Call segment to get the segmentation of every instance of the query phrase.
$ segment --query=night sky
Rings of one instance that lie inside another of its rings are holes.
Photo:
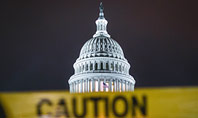
[[[1,66],[0,81],[0,91],[21,91],[44,90],[61,90],[68,89],[68,80],[73,73],[73,64],[79,56],[80,50],[84,43],[93,36],[96,30],[95,20],[98,18],[99,8],[99,0],[47,0],[46,1],[26,0],[22,1],[16,0],[14,1],[1,1],[0,4],[0,45],[1,55],[0,62]],[[133,75],[136,81],[136,87],[148,87],[171,86],[198,86],[198,62],[198,20],[197,15],[198,10],[197,3],[186,0],[155,0],[151,1],[147,0],[103,0],[105,17],[108,21],[108,31],[112,38],[116,40],[121,46],[127,59],[131,65],[130,74]]]

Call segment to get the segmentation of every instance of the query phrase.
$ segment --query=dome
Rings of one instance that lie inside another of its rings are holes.
[[[133,77],[129,74],[130,65],[127,60],[128,59],[125,59],[123,51],[121,47],[116,41],[111,38],[107,31],[107,25],[108,21],[104,18],[104,15],[103,11],[104,9],[101,2],[99,9],[100,8],[99,18],[95,22],[97,27],[96,32],[91,39],[88,40],[83,46],[80,52],[80,54],[73,66],[74,68],[74,73],[70,78],[68,81],[71,93],[95,92],[114,92],[133,91],[134,89],[135,81]]]
[[[85,58],[98,57],[109,57],[116,58],[120,59],[125,60],[122,48],[121,47],[116,41],[109,37],[103,36],[96,36],[98,37],[94,37],[87,41],[83,46],[80,52],[80,55],[78,60],[85,59]]]

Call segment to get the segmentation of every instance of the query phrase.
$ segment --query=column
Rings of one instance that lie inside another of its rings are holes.
[[[114,84],[114,92],[116,92],[116,80],[115,79],[113,80]]]
[[[100,92],[101,91],[100,86],[100,79],[98,79],[98,92]]]
[[[123,92],[123,80],[121,80],[121,92]]]
[[[70,88],[69,86],[70,90],[69,88],[71,94],[72,92],[72,83],[70,83]]]
[[[124,72],[126,75],[126,64],[124,67]]]
[[[80,73],[80,65],[78,63],[78,73]]]
[[[80,65],[78,63],[78,72],[79,74],[81,70],[80,69]]]
[[[72,93],[74,93],[74,82],[72,82]]]
[[[131,91],[133,91],[133,84],[131,82]]]
[[[71,84],[69,84],[69,89],[71,94]]]
[[[74,93],[76,93],[76,82],[74,82]]]
[[[134,85],[132,83],[132,91],[134,91]]]
[[[75,73],[78,73],[78,65],[76,65],[76,69],[75,67],[76,70]]]
[[[96,80],[92,79],[92,92],[96,91],[95,90],[95,81]]]
[[[93,65],[93,70],[95,70],[95,68],[96,62],[94,60]]]
[[[120,80],[118,78],[118,90],[120,93]]]
[[[114,71],[117,72],[116,69],[116,62],[112,63],[114,64]]]
[[[129,85],[128,90],[131,91],[130,81],[129,83],[128,81],[128,87]]]
[[[71,83],[71,88],[70,86],[71,92],[72,94],[73,92],[73,83]]]
[[[79,73],[83,72],[82,71],[81,64],[79,64]]]
[[[109,91],[112,92],[112,79],[110,79],[109,87]]]
[[[80,89],[79,91],[80,87],[80,81],[78,79],[77,84],[77,92],[80,93]]]
[[[76,82],[77,88],[76,93],[80,92],[79,91],[79,83],[77,79],[77,84]]]
[[[128,82],[128,91],[130,91],[130,82]]]
[[[82,88],[83,86],[82,90],[83,94],[85,91],[85,80],[83,78],[82,83]]]
[[[81,84],[80,93],[84,92],[83,91],[83,78],[80,83]]]
[[[108,62],[109,70],[112,70],[111,65],[111,61]]]
[[[90,89],[88,88],[90,87],[89,84],[89,79],[87,79],[87,91],[88,93]]]
[[[108,92],[111,92],[111,88],[110,90],[111,86],[111,82],[109,78],[108,80],[107,80],[109,84],[108,87]]]
[[[84,92],[87,92],[87,79],[85,79],[84,82]]]
[[[86,85],[85,87],[86,81],[87,80],[83,80],[83,94],[86,90]]]
[[[118,91],[118,86],[119,84],[118,79],[116,79],[116,91]]]
[[[119,73],[120,73],[119,68],[119,61],[117,64],[118,70],[117,68],[118,72]]]
[[[88,62],[88,71],[90,71],[90,62]]]
[[[128,82],[128,91],[130,91],[130,82]]]
[[[125,79],[125,91],[127,91],[127,81]]]
[[[117,81],[118,80],[114,79],[114,92],[118,91],[117,90]]]
[[[96,62],[98,63],[98,70],[101,70],[101,62],[100,61]]]
[[[99,61],[99,70],[103,69],[102,68],[102,61]]]
[[[106,92],[106,87],[103,86],[104,92]],[[106,79],[105,77],[104,82],[106,85]]]

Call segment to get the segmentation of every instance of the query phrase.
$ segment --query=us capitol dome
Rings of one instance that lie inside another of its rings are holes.
[[[103,10],[104,10],[102,3],[101,3],[99,8],[100,10],[99,17],[96,21],[96,24],[97,28],[96,32],[93,36],[93,38],[89,39],[83,46],[80,52],[80,56],[79,57],[76,61],[73,66],[75,71],[74,75],[71,76],[68,82],[69,84],[71,94],[72,93],[96,92],[114,92],[133,91],[134,89],[135,81],[133,77],[129,74],[130,65],[125,57],[122,49],[120,45],[113,39],[112,39],[108,33],[106,28],[108,23],[104,16]]]

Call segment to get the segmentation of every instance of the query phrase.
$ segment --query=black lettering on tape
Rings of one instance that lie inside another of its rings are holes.
[[[6,113],[5,115],[5,110],[4,110],[2,105],[0,103],[0,118],[7,118]]]
[[[144,103],[140,104],[135,96],[132,96],[132,116],[136,116],[136,108],[138,108],[142,114],[142,115],[146,116],[147,114],[147,97],[145,96],[142,97],[143,102]]]
[[[85,98],[83,98],[83,106],[82,104],[83,108],[80,108],[84,111],[80,114],[77,113],[78,106],[77,105],[76,98],[73,98],[72,100],[73,112],[75,117],[81,117],[79,118],[84,117],[85,117],[87,113],[87,99]]]
[[[46,104],[50,106],[52,105],[52,102],[48,99],[42,99],[37,105],[37,114],[38,116],[42,115],[42,109],[41,111],[42,105]]]
[[[123,117],[127,115],[128,111],[128,104],[126,98],[122,96],[116,96],[113,100],[112,106],[112,110],[115,116],[119,117]],[[118,113],[119,107],[116,107],[117,100],[118,101],[120,101],[118,100],[123,101],[124,105],[124,111],[122,113]]]
[[[109,106],[108,101],[108,97],[104,97],[105,105],[105,114],[107,118],[109,115],[109,108],[108,104]]]
[[[99,97],[91,97],[90,100],[92,100],[94,103],[94,114],[96,118],[98,115],[98,101],[102,99]]]
[[[68,117],[69,117],[68,106],[67,108],[67,103],[64,99],[60,99],[60,100],[58,104],[58,105],[63,107],[64,109],[64,113],[63,114]]]

